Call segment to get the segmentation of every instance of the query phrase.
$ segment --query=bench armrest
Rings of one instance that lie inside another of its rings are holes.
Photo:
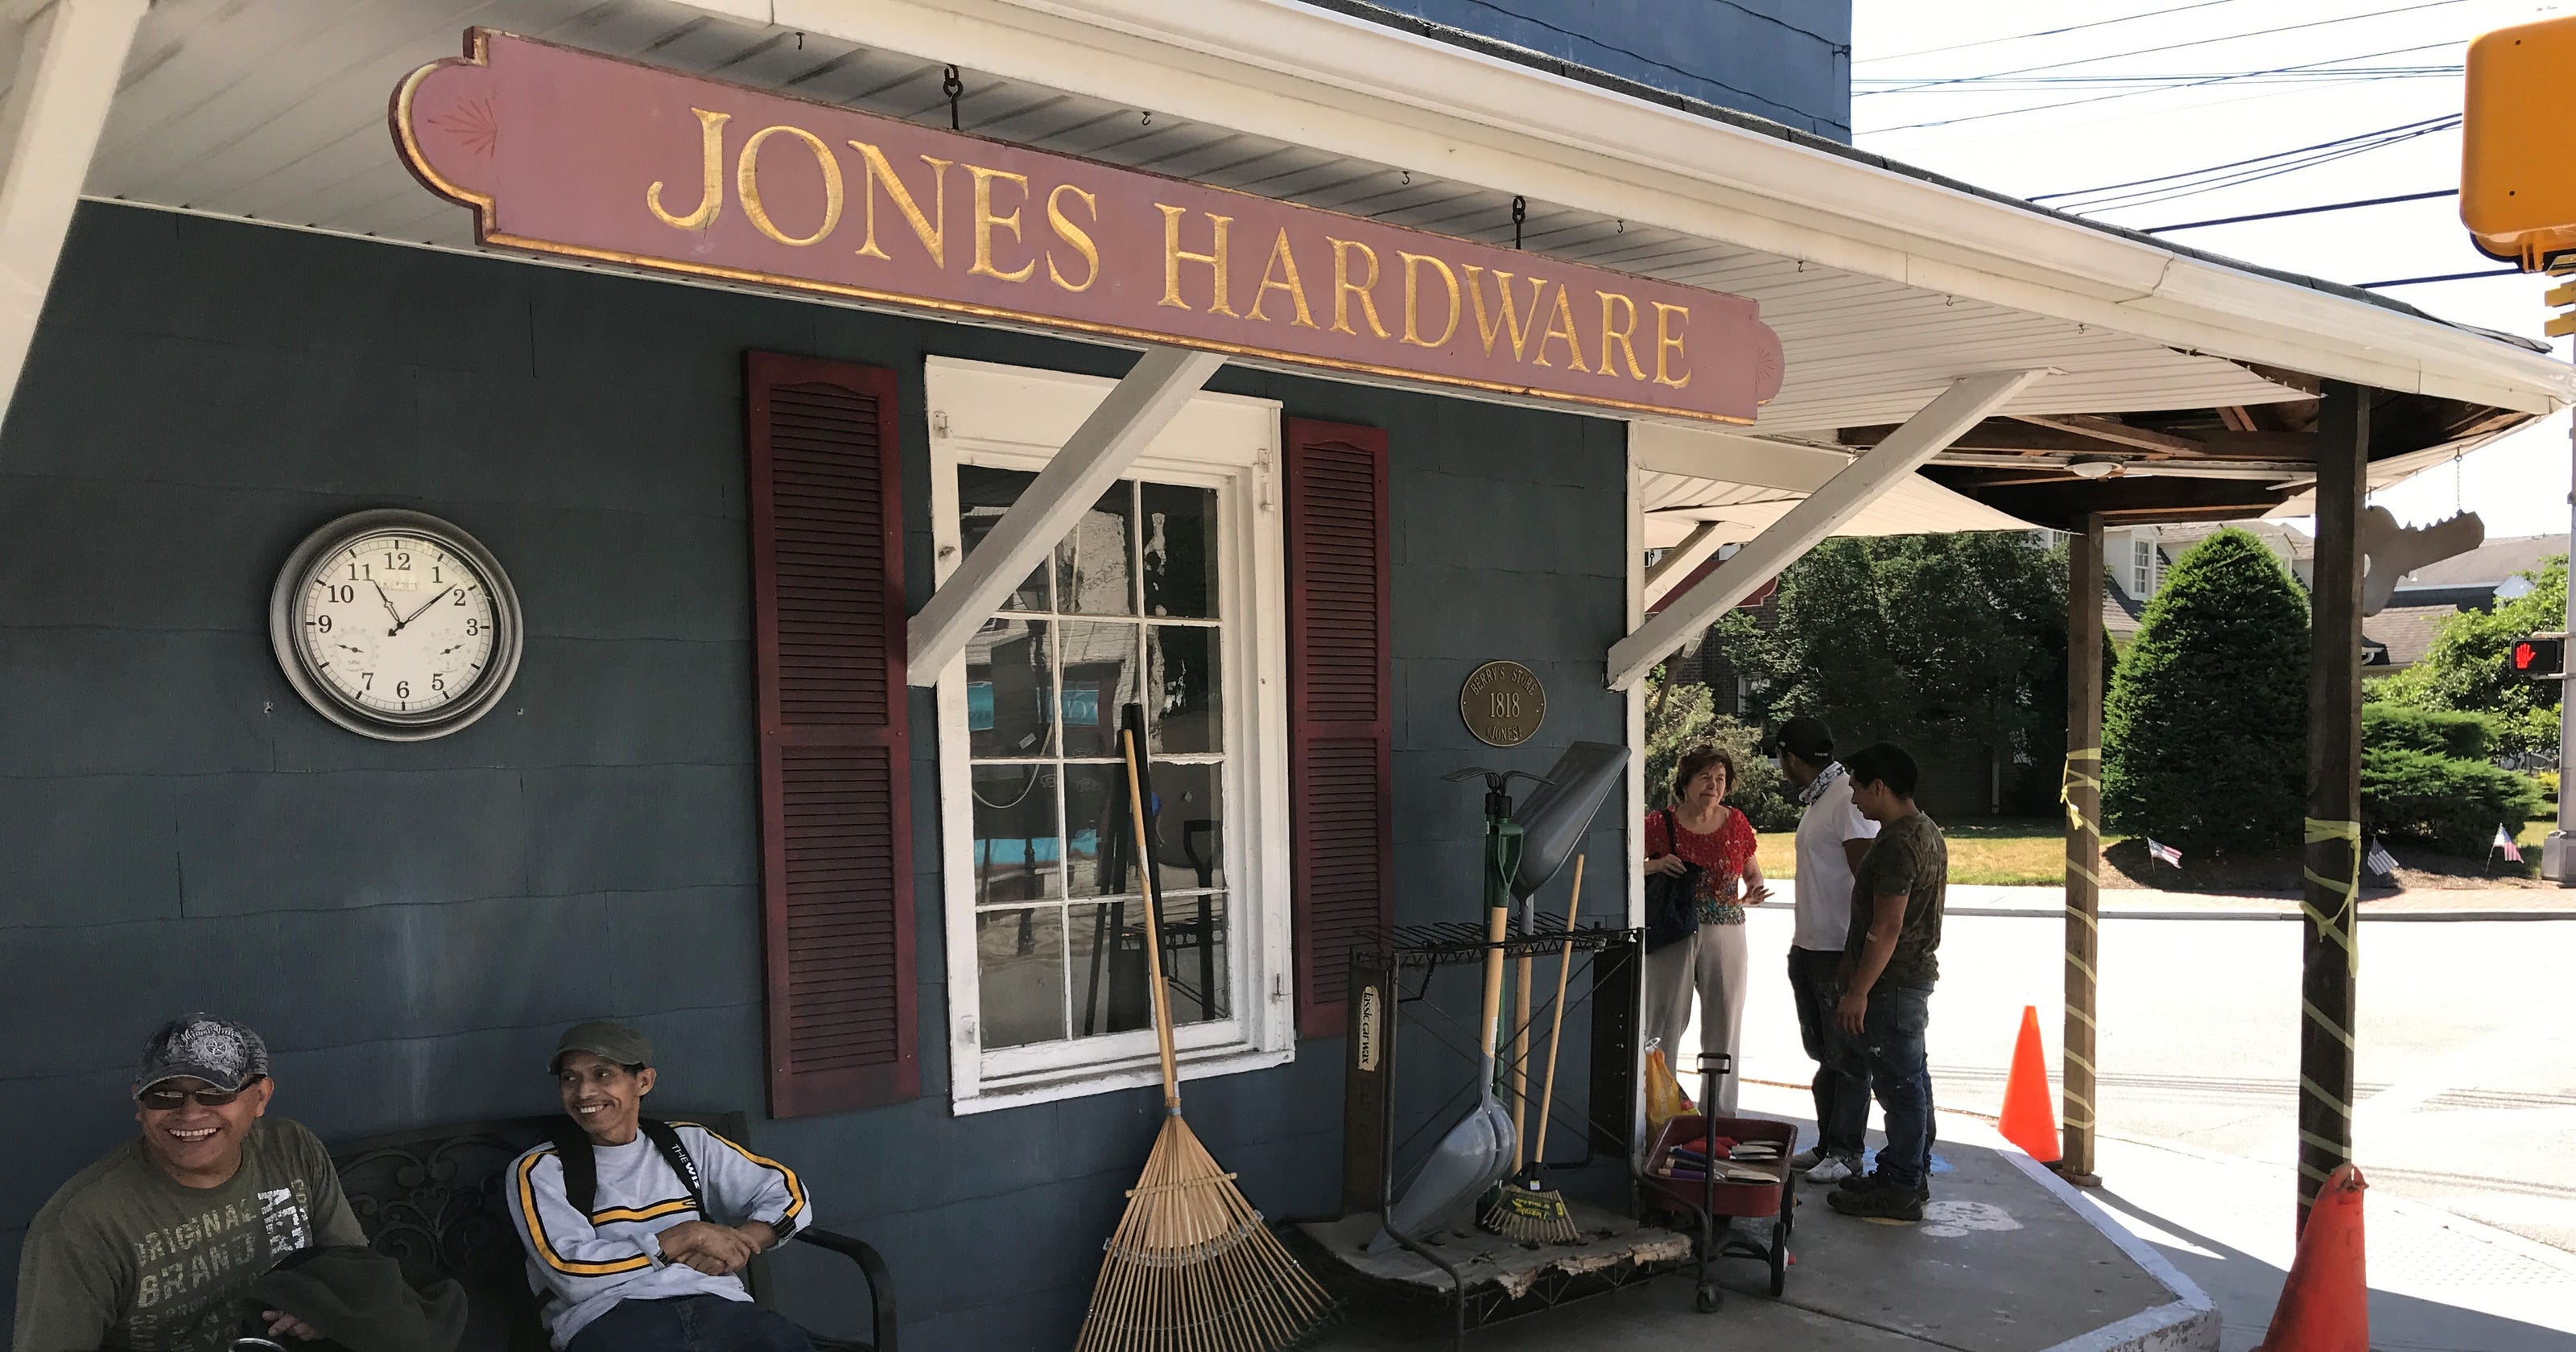
[[[859,1266],[870,1288],[872,1307],[872,1344],[877,1352],[896,1352],[896,1300],[889,1268],[877,1250],[863,1240],[826,1230],[808,1228],[798,1230],[793,1237],[795,1241],[811,1244],[849,1258]]]

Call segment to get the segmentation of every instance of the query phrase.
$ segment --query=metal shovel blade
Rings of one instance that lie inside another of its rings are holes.
[[[1409,1236],[1422,1236],[1446,1212],[1473,1202],[1510,1173],[1518,1149],[1510,1114],[1492,1094],[1489,1066],[1479,1104],[1440,1140],[1403,1195],[1393,1205],[1380,1232],[1366,1247],[1371,1256],[1383,1256],[1399,1246],[1390,1230],[1399,1230]]]

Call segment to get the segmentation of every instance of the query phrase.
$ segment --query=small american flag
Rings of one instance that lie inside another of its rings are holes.
[[[2182,866],[2182,852],[2176,847],[2165,845],[2148,838],[2147,849],[2152,858],[2159,860],[2178,869]]]
[[[2367,865],[2373,872],[2383,875],[2393,875],[2398,867],[2396,859],[2385,849],[2384,844],[2378,837],[2374,836],[2366,858]]]
[[[2508,862],[2523,863],[2523,857],[2513,837],[2504,825],[2500,824],[2492,848],[2500,850]]]

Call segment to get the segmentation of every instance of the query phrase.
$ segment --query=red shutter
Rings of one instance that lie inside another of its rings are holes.
[[[770,1111],[779,1118],[845,1110],[918,1097],[919,1082],[909,784],[902,515],[894,374],[888,370],[754,352],[747,361],[749,475],[762,799],[763,903]]]
[[[1393,815],[1389,531],[1385,433],[1375,429],[1289,418],[1286,422],[1285,474],[1294,948],[1297,962],[1298,1030],[1304,1036],[1337,1036],[1345,1030],[1350,954],[1392,922]]]

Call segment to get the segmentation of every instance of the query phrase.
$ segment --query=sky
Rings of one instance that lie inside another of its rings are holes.
[[[1855,140],[1864,148],[2026,199],[2168,175],[2459,113],[2465,42],[2490,29],[2576,13],[2576,0],[2070,0],[2047,5],[1979,0],[1854,0]],[[2170,239],[2220,254],[2351,284],[2499,268],[2470,245],[2452,197],[2177,232]],[[2462,506],[2481,515],[2489,537],[2567,533],[2571,455],[2567,413],[2558,414],[2373,498],[2411,526],[2443,518]],[[2083,208],[2093,218],[2137,228],[2458,187],[2461,133],[2451,128],[2298,170],[2172,200]],[[2546,279],[2515,275],[2386,289],[2385,293],[2446,319],[2539,339]],[[2192,77],[2155,84],[2134,83],[2139,76]]]

